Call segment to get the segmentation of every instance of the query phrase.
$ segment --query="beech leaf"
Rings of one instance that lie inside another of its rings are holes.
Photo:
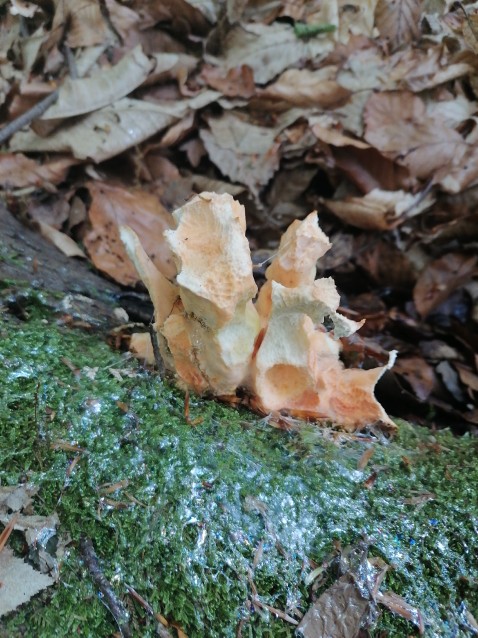
[[[124,97],[144,82],[154,65],[153,61],[146,56],[138,45],[129,52],[114,66],[108,69],[102,69],[91,77],[76,79],[66,78],[60,87],[58,100],[44,113],[41,119],[46,120],[65,118],[71,117],[91,112],[106,106]]]

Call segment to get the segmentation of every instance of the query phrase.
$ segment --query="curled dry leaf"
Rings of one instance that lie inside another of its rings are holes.
[[[332,108],[345,102],[350,96],[350,91],[344,88],[336,82],[337,66],[328,66],[318,70],[298,69],[288,69],[273,83],[258,93],[259,97],[285,102],[290,105],[306,108]]]
[[[346,223],[360,228],[372,230],[387,230],[395,228],[408,219],[421,213],[434,203],[433,195],[427,194],[424,198],[421,194],[413,195],[402,190],[390,192],[375,188],[363,197],[349,197],[343,200],[324,200],[325,206]]]
[[[174,257],[177,273],[173,281],[154,266],[131,229],[122,226],[121,236],[130,257],[147,287],[155,307],[155,326],[165,366],[176,375],[181,385],[196,392],[230,396],[242,385],[252,394],[252,404],[263,413],[284,409],[292,414],[330,420],[351,431],[379,421],[390,432],[396,428],[373,395],[374,386],[386,368],[367,370],[345,369],[339,358],[341,337],[350,335],[361,326],[336,312],[340,301],[333,279],[315,279],[315,262],[330,248],[330,242],[317,225],[317,213],[312,213],[303,222],[295,221],[283,237],[278,253],[266,272],[267,280],[254,306],[253,300],[257,291],[252,274],[252,263],[245,231],[245,210],[229,195],[204,192],[173,213],[176,227],[163,233]],[[134,346],[137,351],[143,346],[141,339],[134,338]],[[326,321],[334,327],[332,332],[325,332]]]

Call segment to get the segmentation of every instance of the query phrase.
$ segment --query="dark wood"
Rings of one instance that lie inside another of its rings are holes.
[[[113,327],[125,322],[123,318],[114,316],[114,308],[123,308],[133,321],[142,321],[149,324],[152,314],[152,307],[146,294],[126,290],[96,272],[87,260],[67,257],[35,230],[24,225],[6,210],[5,206],[0,203],[0,280],[3,290],[20,290],[26,287],[42,292],[46,304],[58,312],[71,313],[74,317],[101,328]]]

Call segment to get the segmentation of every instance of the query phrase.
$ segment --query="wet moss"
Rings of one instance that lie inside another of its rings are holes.
[[[372,555],[382,556],[392,567],[384,584],[424,612],[427,636],[466,636],[463,610],[478,611],[478,562],[474,548],[478,523],[475,491],[478,478],[476,463],[477,441],[469,437],[455,438],[449,432],[433,433],[400,421],[397,440],[388,444],[333,439],[309,425],[298,434],[276,430],[244,410],[235,410],[208,400],[191,400],[191,419],[203,419],[194,427],[185,422],[183,395],[101,341],[97,336],[59,327],[53,318],[41,314],[41,303],[24,323],[5,314],[0,355],[1,418],[0,431],[0,485],[13,485],[26,480],[41,487],[35,503],[37,513],[59,512],[62,533],[73,539],[61,563],[59,584],[0,622],[0,635],[42,637],[79,635],[100,638],[116,631],[111,616],[99,598],[78,555],[77,542],[82,534],[91,537],[105,573],[127,605],[136,636],[155,636],[154,624],[125,592],[128,583],[158,612],[181,625],[190,638],[234,636],[240,621],[243,637],[293,636],[293,627],[268,612],[250,611],[251,577],[261,601],[276,608],[306,610],[310,603],[304,578],[310,571],[310,559],[320,563],[338,541],[345,545],[367,537]],[[417,635],[412,625],[385,611],[371,634],[375,636]],[[85,449],[69,474],[76,453],[54,447],[61,440]],[[375,444],[374,454],[364,471],[356,467],[367,445]],[[114,491],[106,494],[102,486],[126,481]],[[377,480],[364,484],[375,471]]]

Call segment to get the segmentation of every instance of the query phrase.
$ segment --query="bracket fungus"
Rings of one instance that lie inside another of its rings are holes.
[[[245,234],[246,227],[244,207],[229,195],[204,192],[194,197],[173,213],[174,227],[164,232],[165,241],[172,253],[176,269],[175,278],[170,280],[156,268],[145,252],[136,234],[128,227],[121,227],[121,236],[129,255],[148,290],[155,308],[154,326],[165,367],[173,373],[181,386],[194,392],[221,397],[235,395],[238,388],[244,389],[257,409],[263,413],[281,411],[318,420],[329,420],[350,432],[378,422],[389,432],[394,432],[395,426],[374,396],[375,385],[385,370],[393,364],[394,352],[387,366],[370,370],[346,369],[340,359],[341,339],[348,337],[363,324],[348,319],[337,312],[340,298],[332,278],[316,279],[316,262],[332,245],[319,227],[316,211],[301,221],[295,220],[282,237],[277,253],[266,271],[266,281],[257,295],[249,246]],[[144,357],[145,338],[133,335],[132,349]],[[324,325],[333,326],[329,332]]]

